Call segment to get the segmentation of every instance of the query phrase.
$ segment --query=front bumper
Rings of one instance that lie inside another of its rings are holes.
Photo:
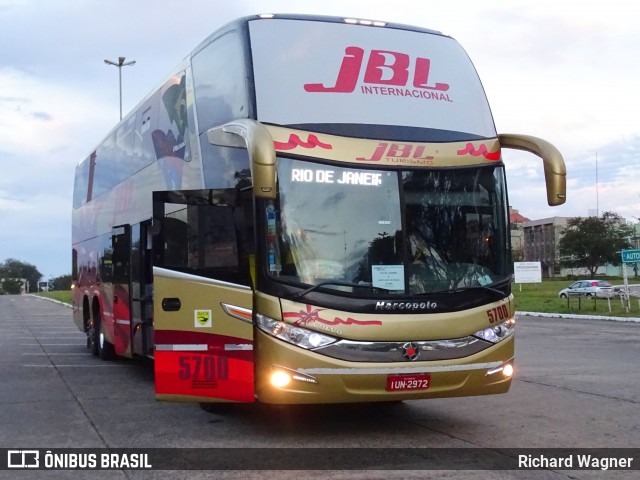
[[[256,395],[258,400],[264,403],[281,404],[339,403],[389,401],[495,394],[508,392],[512,379],[504,376],[500,367],[507,363],[513,364],[514,348],[514,335],[473,355],[449,360],[379,363],[345,361],[293,346],[257,330],[255,334],[256,356]],[[427,373],[431,377],[429,389],[391,392],[386,390],[388,376],[396,374],[415,374]],[[270,381],[272,374],[279,370],[299,373],[286,387],[274,387]]]

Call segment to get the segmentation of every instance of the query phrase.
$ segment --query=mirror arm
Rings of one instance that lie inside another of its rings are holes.
[[[251,164],[252,183],[256,197],[267,199],[275,199],[276,195],[275,180],[275,152],[273,139],[265,126],[255,120],[247,119],[238,119],[217,127],[212,128],[207,131],[208,142],[214,145],[241,148],[247,148]]]
[[[557,148],[545,140],[533,136],[514,134],[499,134],[499,141],[502,148],[508,148],[526,151],[534,154],[542,158],[544,166],[545,179],[547,190],[547,201],[550,206],[556,206],[565,203],[566,199],[566,167],[562,155]]]

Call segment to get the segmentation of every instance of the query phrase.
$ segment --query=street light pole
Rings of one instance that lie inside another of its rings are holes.
[[[596,150],[589,150],[589,152],[591,152],[595,153],[595,178],[596,182],[595,186],[596,192],[596,217],[599,218],[599,188],[598,167],[598,151]]]
[[[595,168],[596,176],[596,206],[597,216],[599,219],[599,189],[598,168],[598,153],[596,149],[595,153],[595,157],[596,169]]]
[[[121,70],[123,66],[130,66],[135,64],[136,62],[135,60],[127,62],[125,62],[125,57],[119,57],[118,63],[110,60],[105,59],[104,62],[109,65],[112,65],[118,67],[119,75],[119,93],[120,115],[120,120],[122,120],[122,79]]]

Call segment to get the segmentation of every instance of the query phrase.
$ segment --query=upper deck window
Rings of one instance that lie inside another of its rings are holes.
[[[246,84],[245,61],[240,36],[236,30],[224,34],[216,39],[193,57],[192,63],[195,87],[195,94],[198,104],[197,114],[200,133],[207,131],[211,127],[220,125],[234,119],[248,117],[249,97]]]

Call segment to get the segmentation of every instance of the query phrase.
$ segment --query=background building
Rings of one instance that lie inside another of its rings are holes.
[[[569,275],[576,277],[584,277],[590,275],[586,269],[561,269],[558,243],[570,217],[554,217],[536,220],[530,220],[519,214],[517,210],[510,208],[512,251],[514,261],[541,262],[542,277],[565,277]],[[595,274],[609,276],[622,276],[622,265],[615,266],[608,264],[599,267]],[[634,234],[629,240],[633,248],[640,249],[640,223],[628,225],[634,229]],[[640,264],[627,264],[627,274],[631,277],[640,277]]]
[[[549,277],[560,276],[562,273],[560,265],[559,252],[558,244],[562,233],[567,224],[568,217],[553,217],[543,219],[524,222],[523,226],[524,236],[524,261],[541,261],[542,277]]]
[[[510,206],[509,208],[511,244],[512,248],[512,258],[514,262],[524,261],[524,228],[523,230],[524,223],[530,221],[529,219],[520,214],[518,210],[514,209]]]

